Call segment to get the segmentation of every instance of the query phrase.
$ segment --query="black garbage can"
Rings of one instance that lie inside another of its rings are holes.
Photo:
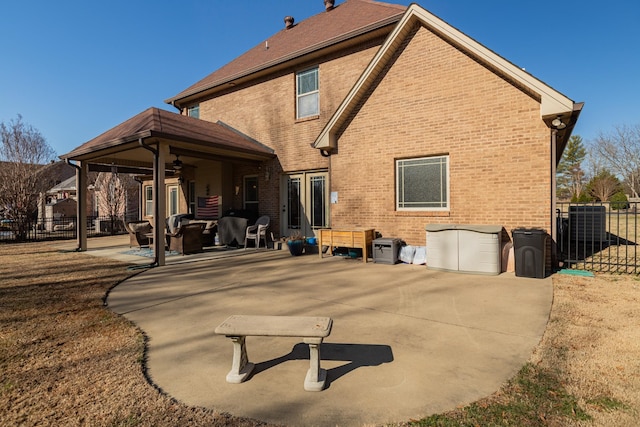
[[[541,278],[545,278],[546,250],[546,246],[547,234],[545,230],[532,228],[532,229],[520,228],[512,231],[515,260],[515,273],[518,277]]]

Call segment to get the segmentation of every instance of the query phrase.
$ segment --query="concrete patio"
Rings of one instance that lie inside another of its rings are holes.
[[[312,255],[293,257],[285,250],[212,251],[200,255],[167,257],[167,265],[142,272],[114,288],[107,299],[109,308],[136,323],[148,337],[148,373],[156,386],[183,403],[211,408],[221,412],[292,426],[357,426],[406,421],[452,409],[493,393],[523,366],[542,337],[549,315],[553,294],[551,279],[516,278],[513,273],[489,276],[448,273],[429,270],[424,266],[376,264],[341,258]],[[327,388],[320,392],[306,392],[303,388],[310,350],[297,338],[247,337],[248,357],[257,367],[247,382],[229,385],[224,379],[231,366],[232,348],[231,340],[214,334],[215,327],[232,314],[328,316],[334,319],[333,331],[321,346],[321,364],[327,371]],[[91,238],[88,254],[119,258],[117,237],[112,245]],[[125,259],[120,256],[121,261],[143,264],[149,260]]]

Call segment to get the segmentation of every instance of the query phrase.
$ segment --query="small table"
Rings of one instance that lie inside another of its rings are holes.
[[[154,240],[155,234],[152,232],[148,233],[145,233],[143,236],[149,240],[149,246],[151,249],[154,245]]]
[[[149,240],[149,247],[153,249],[154,247],[155,234],[152,232],[148,233],[145,233],[144,236],[145,237]],[[168,244],[167,242],[165,244],[165,248],[168,248]],[[166,233],[165,235],[165,239],[167,240],[166,237]]]
[[[366,263],[368,256],[368,249],[371,245],[374,238],[374,229],[369,229],[344,230],[336,229],[319,229],[319,254],[322,259],[323,253],[322,246],[328,246],[330,255],[333,253],[333,247],[361,248],[363,252],[363,262]]]

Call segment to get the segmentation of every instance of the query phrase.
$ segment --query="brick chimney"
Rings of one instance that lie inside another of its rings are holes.
[[[286,29],[291,29],[289,28],[293,27],[294,22],[294,18],[291,16],[286,16],[284,19]]]
[[[334,7],[335,3],[335,0],[324,0],[324,2],[325,8],[327,12],[331,11]]]

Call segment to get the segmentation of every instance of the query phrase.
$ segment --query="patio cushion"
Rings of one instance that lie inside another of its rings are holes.
[[[205,224],[204,232],[210,232],[210,230],[215,228],[217,224],[218,220],[195,219],[197,220],[192,220],[188,222],[191,223],[200,223]]]
[[[151,231],[151,226],[149,222],[142,222],[138,223],[129,223],[129,226],[132,231],[143,234],[152,232]]]

